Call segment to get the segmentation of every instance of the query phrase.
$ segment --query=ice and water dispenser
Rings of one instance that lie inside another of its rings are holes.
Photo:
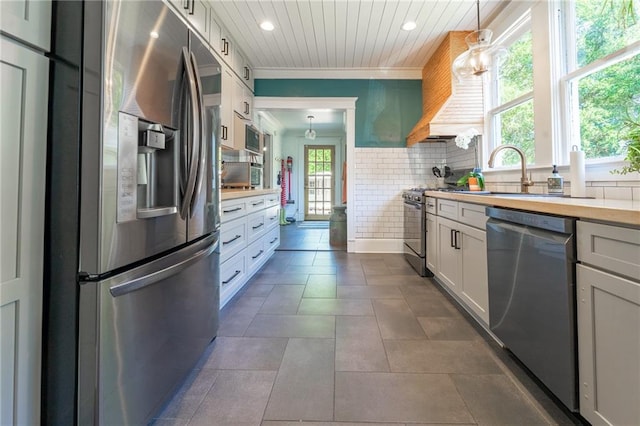
[[[156,217],[177,213],[178,191],[177,185],[178,163],[177,147],[175,141],[177,132],[159,124],[150,122],[125,113],[120,113],[118,131],[118,179],[117,198],[118,202],[117,217],[118,222]]]

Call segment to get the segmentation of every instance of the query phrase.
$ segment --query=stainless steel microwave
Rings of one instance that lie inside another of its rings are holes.
[[[262,154],[261,149],[261,135],[257,128],[242,118],[236,115],[235,117],[234,130],[234,137],[238,139],[235,145],[237,150],[243,148],[248,151],[258,154]]]
[[[262,186],[263,169],[261,164],[249,162],[229,162],[225,161],[223,165],[222,178],[222,186],[229,188],[261,188]]]

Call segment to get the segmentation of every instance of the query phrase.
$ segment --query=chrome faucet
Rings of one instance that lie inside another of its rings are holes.
[[[515,150],[519,155],[521,159],[521,168],[522,172],[521,181],[521,193],[528,193],[528,187],[535,185],[531,178],[527,178],[526,162],[526,158],[524,152],[519,148],[515,146],[511,145],[500,145],[491,152],[488,164],[489,168],[493,168],[496,154],[502,150],[509,148]]]

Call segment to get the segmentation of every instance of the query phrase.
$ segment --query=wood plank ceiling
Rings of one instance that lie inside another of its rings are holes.
[[[342,69],[346,68],[367,69],[421,69],[449,30],[473,30],[477,28],[476,0],[211,0],[214,13],[253,65],[258,76],[261,69]],[[502,0],[480,0],[480,19],[482,24],[491,21],[508,1]],[[259,28],[259,24],[267,19],[276,26],[270,33]],[[401,29],[403,23],[412,20],[418,25],[413,31],[405,31]]]

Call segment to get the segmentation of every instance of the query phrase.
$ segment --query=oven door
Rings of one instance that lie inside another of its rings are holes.
[[[426,237],[425,232],[426,218],[424,204],[411,202],[404,200],[404,243],[407,246],[420,257],[425,257],[426,253]]]

